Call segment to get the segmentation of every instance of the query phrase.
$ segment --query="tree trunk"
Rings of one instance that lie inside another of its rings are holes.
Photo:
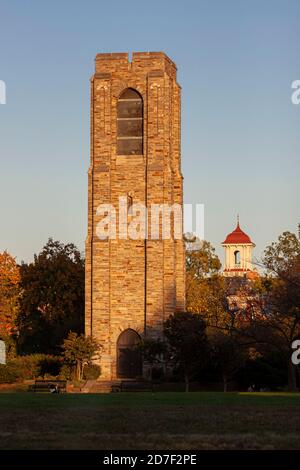
[[[226,392],[227,392],[228,386],[228,384],[227,375],[223,373],[223,391]]]
[[[189,392],[189,378],[188,374],[185,374],[185,392]]]
[[[287,366],[288,368],[288,390],[291,391],[297,391],[297,372],[296,370],[297,366],[296,366],[292,363],[290,358],[289,357]]]
[[[80,381],[81,379],[81,365],[79,360],[77,360],[76,363],[76,379]]]
[[[296,367],[296,375],[298,378],[298,383],[300,386],[300,369],[298,364]]]
[[[150,366],[150,379],[152,382],[153,378],[153,363],[151,363]]]

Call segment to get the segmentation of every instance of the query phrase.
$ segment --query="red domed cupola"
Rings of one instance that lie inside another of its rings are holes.
[[[252,242],[249,236],[240,228],[239,222],[238,220],[237,225],[237,226],[234,231],[227,235],[226,239],[221,243],[223,244],[252,244]]]
[[[225,266],[223,272],[224,276],[239,276],[248,277],[256,272],[252,265],[252,251],[255,246],[250,237],[240,228],[239,222],[239,218],[238,216],[236,228],[225,238],[222,244],[225,250]]]

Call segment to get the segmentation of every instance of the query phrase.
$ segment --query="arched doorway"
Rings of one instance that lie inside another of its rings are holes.
[[[136,347],[140,344],[141,339],[137,332],[132,329],[127,329],[121,333],[118,339],[117,344],[117,376],[121,378],[133,378],[142,375],[142,362],[141,351]]]

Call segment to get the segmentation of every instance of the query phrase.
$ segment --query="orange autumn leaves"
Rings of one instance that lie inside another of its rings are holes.
[[[14,258],[6,251],[0,254],[0,337],[4,337],[12,334],[18,309],[18,304],[20,288],[19,286],[20,282],[20,270]]]

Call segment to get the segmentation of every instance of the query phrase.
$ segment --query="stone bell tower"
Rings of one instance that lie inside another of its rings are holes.
[[[143,337],[160,338],[163,332],[163,323],[170,314],[185,309],[185,255],[182,234],[175,236],[175,220],[180,216],[171,216],[169,236],[162,236],[164,222],[159,217],[159,236],[151,237],[153,216],[150,208],[159,206],[170,207],[174,205],[182,209],[183,196],[180,151],[180,88],[176,80],[176,66],[164,53],[160,52],[133,53],[131,62],[127,53],[97,54],[96,59],[96,69],[91,81],[91,159],[89,171],[88,235],[86,243],[86,303],[85,324],[86,334],[95,337],[102,346],[101,359],[102,378],[135,377],[143,374],[141,359],[135,346]],[[146,216],[147,224],[146,234],[137,238],[128,237],[128,230],[134,215],[136,205],[144,206],[148,212]],[[105,238],[99,235],[99,229],[105,215],[108,225],[115,222],[118,229]],[[121,210],[125,204],[128,217],[124,220]],[[125,235],[119,231],[120,225],[125,229]]]

